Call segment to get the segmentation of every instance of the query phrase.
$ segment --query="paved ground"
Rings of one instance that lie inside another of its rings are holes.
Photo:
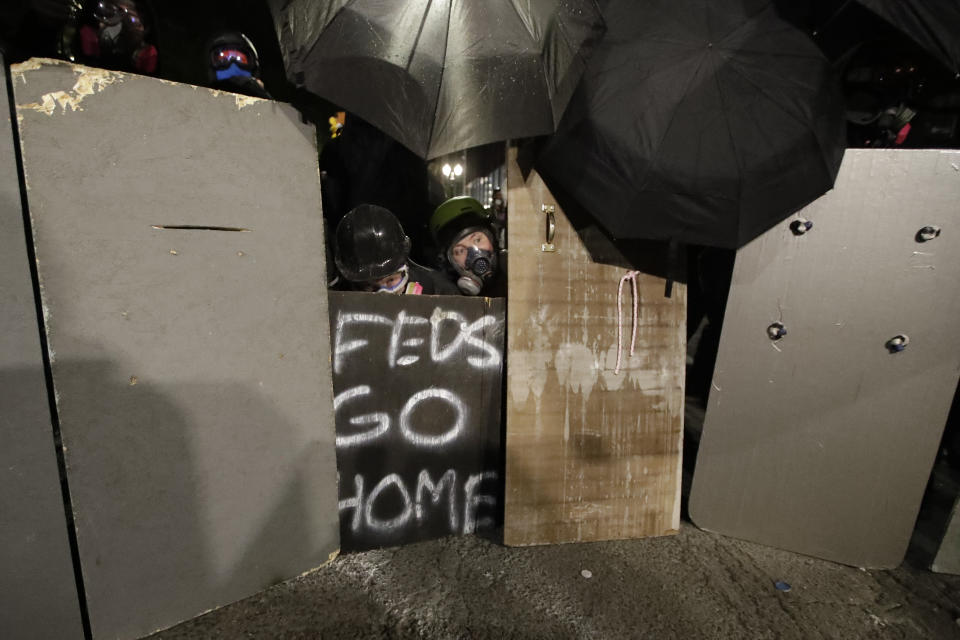
[[[922,510],[919,526],[905,564],[895,571],[865,571],[700,531],[685,521],[678,536],[637,540],[510,549],[477,537],[450,538],[408,546],[342,556],[319,570],[150,637],[154,640],[272,638],[285,639],[339,638],[536,639],[757,639],[960,639],[960,576],[934,574],[922,568],[935,544],[925,533],[937,531],[943,505],[929,499],[931,508]],[[684,487],[688,489],[703,417],[703,403],[688,397],[684,457]],[[778,591],[776,581],[789,583],[790,592]],[[950,497],[960,490],[951,485]]]
[[[960,577],[935,574],[906,565],[894,571],[864,571],[711,534],[685,523],[678,536],[655,539],[509,549],[476,537],[451,538],[392,549],[343,556],[317,571],[154,636],[155,640],[198,638],[725,638],[841,639],[858,638],[960,639]],[[775,581],[785,581],[793,587],[788,593],[776,590]]]

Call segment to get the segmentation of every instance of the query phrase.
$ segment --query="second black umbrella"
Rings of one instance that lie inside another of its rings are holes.
[[[547,183],[569,194],[616,239],[667,239],[720,247],[738,247],[831,188],[843,154],[845,135],[842,95],[830,65],[805,33],[781,20],[770,2],[759,0],[650,0],[641,4],[630,0],[610,0],[603,11],[609,30],[591,60],[557,133],[550,139],[535,164]]]

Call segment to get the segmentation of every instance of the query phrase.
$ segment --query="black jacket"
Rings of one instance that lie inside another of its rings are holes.
[[[460,293],[458,289],[442,272],[427,268],[408,259],[407,266],[410,281],[418,282],[423,288],[422,294],[427,295],[459,295]]]

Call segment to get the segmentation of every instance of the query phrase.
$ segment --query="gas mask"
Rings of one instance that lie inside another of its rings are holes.
[[[496,272],[497,264],[497,257],[495,252],[480,248],[474,245],[468,248],[463,268],[451,261],[460,275],[457,284],[461,291],[468,295],[478,295],[486,283],[492,280]]]

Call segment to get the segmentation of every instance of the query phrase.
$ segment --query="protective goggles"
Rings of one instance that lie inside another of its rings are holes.
[[[229,68],[233,63],[244,70],[253,71],[256,69],[256,63],[248,53],[240,49],[230,47],[214,49],[211,53],[211,63],[214,69],[220,70]]]
[[[399,271],[401,278],[396,283],[391,286],[387,286],[374,284],[378,293],[387,293],[394,294],[402,292],[405,288],[409,281],[409,276],[407,266],[403,265]]]

